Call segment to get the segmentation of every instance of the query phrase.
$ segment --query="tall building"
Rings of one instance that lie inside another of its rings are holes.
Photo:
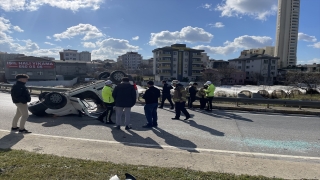
[[[264,54],[267,55],[274,56],[274,52],[275,48],[274,46],[267,46],[264,48],[265,50]]]
[[[60,59],[63,60],[68,60],[79,61],[83,61],[87,62],[91,61],[91,53],[87,51],[79,52],[77,50],[65,49],[64,48],[63,52],[59,52],[60,56]]]
[[[202,60],[203,56],[202,53],[204,50],[193,49],[186,47],[186,44],[173,44],[173,45],[155,49],[153,51],[154,64],[153,69],[155,76],[155,80],[169,80],[173,78],[181,81],[184,79],[188,78],[189,81],[194,80],[199,76],[202,76],[201,71],[204,69]]]
[[[130,71],[138,70],[140,65],[142,62],[142,56],[136,52],[127,52],[127,53],[122,55],[117,58],[117,62],[120,62],[127,71],[128,69],[128,73],[130,73]]]
[[[278,62],[279,68],[284,68],[290,66],[296,65],[297,61],[296,55],[297,51],[298,34],[299,20],[300,4],[300,0],[278,0],[278,14],[277,21],[276,38],[276,42],[274,56],[281,58]]]

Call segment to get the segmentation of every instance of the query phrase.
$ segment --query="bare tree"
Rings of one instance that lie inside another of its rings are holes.
[[[299,71],[291,72],[290,71],[286,73],[285,82],[286,85],[289,85],[301,88],[304,86],[306,87],[306,91],[312,95],[315,87],[320,83],[320,73],[318,72],[303,72]]]
[[[206,69],[201,73],[203,74],[202,79],[204,81],[210,81],[214,83],[215,84],[220,83],[221,77],[220,72],[219,74],[218,70],[212,69]]]

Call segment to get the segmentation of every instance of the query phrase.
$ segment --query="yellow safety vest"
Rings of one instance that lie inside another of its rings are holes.
[[[104,88],[102,90],[102,97],[104,102],[107,103],[113,103],[114,101],[114,99],[112,95],[113,90],[112,88],[108,86],[104,86]]]

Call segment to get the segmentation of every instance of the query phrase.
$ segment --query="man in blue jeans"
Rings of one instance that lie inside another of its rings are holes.
[[[145,103],[146,103],[144,107],[145,115],[147,119],[147,124],[142,127],[144,128],[149,128],[156,127],[158,126],[157,121],[157,113],[158,103],[158,99],[160,96],[160,90],[154,87],[154,82],[152,81],[147,82],[148,88],[142,98],[145,99]]]

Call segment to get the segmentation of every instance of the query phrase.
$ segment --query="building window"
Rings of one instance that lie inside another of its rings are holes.
[[[241,66],[238,66],[238,69],[241,69]]]
[[[66,52],[66,56],[69,56],[68,52],[67,54]]]
[[[264,60],[264,63],[267,64],[268,64],[268,60]]]
[[[184,71],[184,74],[187,74],[187,71]]]
[[[250,63],[250,60],[248,60],[245,62]]]
[[[271,70],[275,70],[275,66],[271,66]]]
[[[188,59],[185,59],[185,62],[188,62]]]
[[[271,72],[271,75],[274,76],[274,72]]]
[[[37,72],[37,75],[43,75],[43,72],[39,71],[41,72]]]
[[[34,74],[31,72],[26,72],[27,75],[32,76]]]
[[[176,61],[176,58],[173,58],[173,61]]]
[[[177,52],[173,52],[173,55],[177,55]]]
[[[274,60],[272,60],[272,64],[275,64],[276,61]]]
[[[173,72],[174,73],[176,73],[175,69]]]
[[[251,68],[249,67],[251,66],[246,66],[247,69]]]
[[[54,73],[52,72],[48,72],[48,75],[54,75]]]
[[[239,65],[241,62],[242,61],[238,61]]]
[[[190,54],[187,52],[185,52],[185,55],[188,56]]]

